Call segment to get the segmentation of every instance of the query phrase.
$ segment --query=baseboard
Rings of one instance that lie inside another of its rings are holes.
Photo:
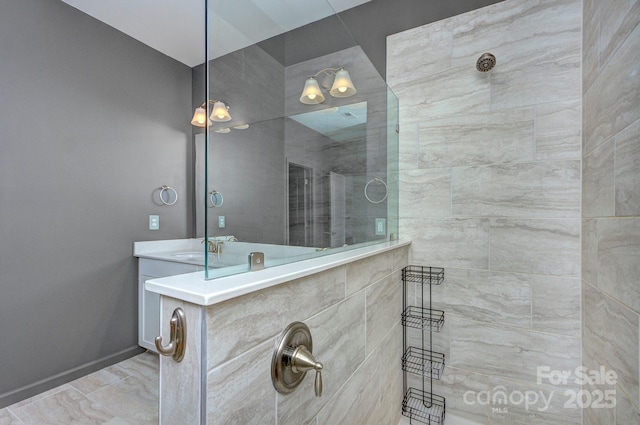
[[[86,364],[55,375],[4,394],[0,395],[0,408],[4,408],[13,404],[72,381],[96,371],[130,358],[145,351],[142,347],[135,346]]]

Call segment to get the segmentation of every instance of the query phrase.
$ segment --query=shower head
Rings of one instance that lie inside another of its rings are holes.
[[[488,72],[494,67],[496,63],[496,59],[494,55],[490,53],[483,53],[477,61],[476,66],[477,70],[481,72]]]

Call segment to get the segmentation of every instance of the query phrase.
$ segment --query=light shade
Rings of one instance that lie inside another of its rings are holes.
[[[349,73],[344,69],[340,69],[336,74],[333,85],[329,93],[331,96],[340,98],[343,97],[348,97],[353,95],[357,92],[351,80]]]
[[[325,99],[321,91],[317,81],[314,77],[309,77],[305,82],[304,88],[302,94],[300,98],[300,102],[304,104],[317,104],[322,103]]]
[[[221,133],[223,134],[230,133],[231,130],[228,128],[222,128],[214,130],[217,133]]]
[[[195,109],[195,111],[191,124],[197,127],[199,127],[203,128],[207,125],[211,125],[212,123],[211,121],[207,119],[207,111],[203,107],[199,107]]]
[[[220,101],[216,101],[213,106],[213,110],[210,116],[210,119],[217,122],[224,122],[229,121],[232,119],[228,111],[229,108],[226,106],[224,102]]]

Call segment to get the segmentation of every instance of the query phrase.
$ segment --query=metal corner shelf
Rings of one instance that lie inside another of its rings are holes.
[[[402,407],[402,411],[403,415],[429,425],[443,424],[445,416],[446,406],[446,401],[444,397],[428,392],[421,391],[410,387],[404,396]]]
[[[404,371],[420,375],[429,376],[434,379],[441,379],[445,364],[445,354],[410,346],[405,351],[402,358],[402,365]]]
[[[402,271],[403,293],[403,311],[401,315],[403,330],[403,351],[402,362],[404,397],[402,405],[402,414],[408,417],[410,425],[415,421],[429,425],[439,425],[444,423],[446,402],[445,398],[433,393],[433,379],[440,380],[444,372],[445,362],[445,354],[433,351],[433,332],[439,332],[444,324],[444,311],[432,308],[432,287],[440,285],[444,282],[444,268],[436,267],[407,265]],[[412,284],[420,284],[414,287],[417,295],[417,291],[421,291],[420,305],[408,305],[408,287]],[[407,328],[419,329],[420,337],[420,347],[408,345]],[[407,386],[407,373],[418,375],[422,378],[422,389]],[[425,346],[425,338],[428,334],[428,346]],[[424,292],[428,287],[428,298]]]
[[[410,282],[434,285],[440,285],[444,280],[444,268],[425,266],[418,266],[408,265],[402,271],[402,278],[404,282]]]
[[[428,308],[413,306],[407,306],[402,314],[402,325],[411,328],[422,329],[429,328],[435,332],[439,332],[444,324],[444,311]]]

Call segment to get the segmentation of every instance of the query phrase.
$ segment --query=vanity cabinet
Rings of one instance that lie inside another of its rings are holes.
[[[188,264],[144,258],[139,258],[138,267],[138,344],[144,348],[157,353],[154,341],[156,336],[160,335],[160,295],[149,291],[145,290],[145,283],[148,279],[165,277],[195,272],[203,270],[203,267],[193,264]]]

